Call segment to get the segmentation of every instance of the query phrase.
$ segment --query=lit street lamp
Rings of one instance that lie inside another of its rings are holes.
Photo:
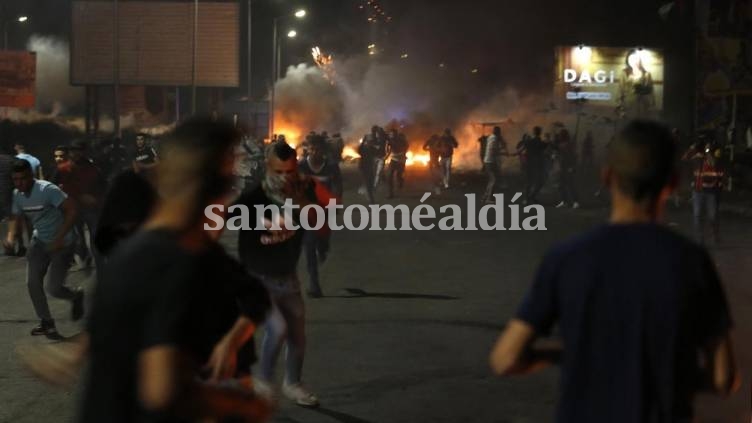
[[[290,38],[295,38],[297,35],[297,31],[293,30],[290,30],[287,35],[289,39]]]
[[[3,23],[3,30],[4,38],[3,36],[4,41],[3,48],[4,50],[8,50],[8,35],[9,25],[13,22],[10,20],[3,20],[2,25]],[[18,16],[15,20],[15,22],[22,23],[24,23],[28,21],[28,16],[22,15],[23,16]]]
[[[279,56],[278,37],[279,33],[278,28],[278,21],[293,16],[298,19],[301,19],[305,17],[307,13],[305,9],[300,9],[291,14],[290,14],[274,18],[273,23],[273,38],[272,63],[271,90],[269,114],[269,136],[270,140],[274,132],[274,116],[276,83],[279,63],[280,59],[277,57]],[[293,38],[298,34],[293,30],[288,33],[288,37]]]

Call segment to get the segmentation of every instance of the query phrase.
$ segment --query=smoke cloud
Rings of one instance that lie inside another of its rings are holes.
[[[84,90],[80,87],[74,87],[70,85],[69,61],[70,57],[69,47],[67,43],[57,38],[37,35],[32,35],[27,44],[27,49],[37,53],[37,101],[38,109],[47,112],[52,115],[63,113],[82,104],[84,97]]]
[[[335,72],[334,85],[326,79],[323,70],[304,64],[288,68],[286,75],[277,85],[275,132],[284,133],[292,143],[298,144],[307,131],[341,132],[349,144],[354,145],[374,125],[400,125],[410,140],[412,152],[420,152],[424,141],[432,134],[439,133],[445,128],[452,129],[460,144],[455,161],[459,167],[479,167],[478,137],[491,133],[492,126],[482,124],[500,124],[509,148],[513,149],[525,133],[531,133],[533,126],[541,126],[545,132],[552,132],[555,126],[565,125],[574,135],[577,117],[573,110],[563,110],[561,105],[553,104],[551,93],[522,91],[512,87],[492,89],[475,74],[400,62],[394,63],[377,62],[368,57],[358,57],[334,61]],[[615,129],[608,109],[599,114],[581,114],[578,139],[582,140],[586,131],[592,131],[596,140],[596,151],[601,150]]]

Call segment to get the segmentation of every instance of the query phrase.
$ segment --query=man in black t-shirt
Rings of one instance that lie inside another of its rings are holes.
[[[286,239],[270,246],[264,239],[266,235],[263,231],[241,231],[239,235],[238,251],[242,262],[251,275],[261,279],[269,291],[273,302],[273,307],[265,326],[265,334],[261,349],[260,370],[253,386],[257,393],[271,398],[274,394],[273,381],[274,369],[282,344],[286,342],[285,378],[282,390],[284,395],[299,405],[309,407],[319,406],[318,398],[302,384],[302,369],[306,343],[305,332],[305,310],[297,271],[297,267],[306,231],[302,229],[290,232]],[[295,151],[287,144],[278,142],[269,146],[267,150],[266,176],[260,187],[241,196],[236,203],[247,207],[251,213],[260,213],[256,206],[282,206],[288,198],[300,208],[294,216],[295,224],[301,224],[300,210],[308,204],[328,205],[333,196],[312,178],[303,177],[299,174]],[[314,212],[307,217],[311,226],[317,225]],[[272,218],[270,213],[256,218]],[[320,231],[324,236],[328,229],[324,226]]]
[[[251,278],[216,242],[217,233],[204,229],[208,219],[203,212],[207,206],[227,196],[231,188],[235,141],[239,138],[231,122],[216,122],[201,118],[194,118],[179,125],[165,142],[166,160],[161,163],[157,186],[160,197],[153,212],[138,233],[118,247],[102,270],[95,295],[87,331],[73,343],[52,347],[73,352],[35,361],[30,354],[21,355],[30,367],[46,378],[59,382],[62,371],[88,357],[78,422],[184,422],[240,417],[250,422],[265,421],[269,413],[268,403],[246,390],[232,389],[198,380],[208,364],[210,382],[235,374],[235,355],[248,341],[271,304],[260,282]],[[242,356],[247,367],[254,356],[250,353]],[[46,365],[52,359],[65,362],[67,356],[68,364]]]
[[[153,147],[146,144],[146,135],[140,132],[136,137],[136,147],[133,159],[133,169],[138,173],[147,172],[153,169],[158,162],[158,157],[156,152]]]
[[[610,223],[559,245],[545,255],[536,277],[516,316],[511,320],[491,354],[491,365],[497,374],[527,373],[559,360],[561,367],[560,393],[556,421],[560,423],[667,423],[692,421],[692,401],[696,391],[709,387],[725,395],[739,387],[729,334],[732,323],[725,296],[712,260],[704,249],[658,223],[668,197],[675,184],[675,149],[668,129],[654,122],[636,121],[626,126],[609,147],[607,166],[604,170],[613,201]],[[545,347],[533,344],[536,337],[548,334],[557,323],[562,345]]]
[[[534,204],[538,203],[537,196],[544,184],[545,161],[545,153],[547,145],[541,138],[542,129],[536,126],[533,131],[533,137],[526,137],[520,146],[520,150],[526,155],[526,164],[525,168],[526,174],[525,200],[527,204]]]

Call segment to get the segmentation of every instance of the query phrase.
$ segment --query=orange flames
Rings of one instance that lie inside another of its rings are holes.
[[[410,151],[406,155],[406,166],[416,166],[427,167],[430,161],[430,155],[422,153],[418,154]],[[351,146],[346,146],[343,151],[343,157],[346,161],[350,161],[361,158],[357,152],[356,149]]]

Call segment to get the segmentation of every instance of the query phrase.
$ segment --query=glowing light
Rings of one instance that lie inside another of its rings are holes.
[[[406,53],[402,54],[400,57],[403,59],[405,59],[409,57],[410,56]]]
[[[439,68],[445,68],[445,64],[444,63],[440,63],[439,66]]]
[[[312,55],[313,59],[316,64],[323,72],[326,79],[333,85],[335,84],[336,76],[336,72],[333,63],[333,59],[332,55],[326,55],[322,53],[320,48],[317,46],[312,49]]]
[[[479,72],[479,69],[475,68],[471,70],[471,73],[476,74]]]
[[[580,45],[574,49],[573,53],[574,65],[583,68],[587,67],[591,63],[592,55],[592,48],[582,45]]]
[[[307,13],[306,10],[302,9],[301,9],[297,11],[296,11],[294,15],[295,17],[300,19],[305,17]]]
[[[295,38],[297,35],[297,31],[295,30],[290,30],[287,35],[289,39],[290,38]]]
[[[26,16],[19,16],[17,20],[22,23],[27,21],[28,19],[28,17]]]

